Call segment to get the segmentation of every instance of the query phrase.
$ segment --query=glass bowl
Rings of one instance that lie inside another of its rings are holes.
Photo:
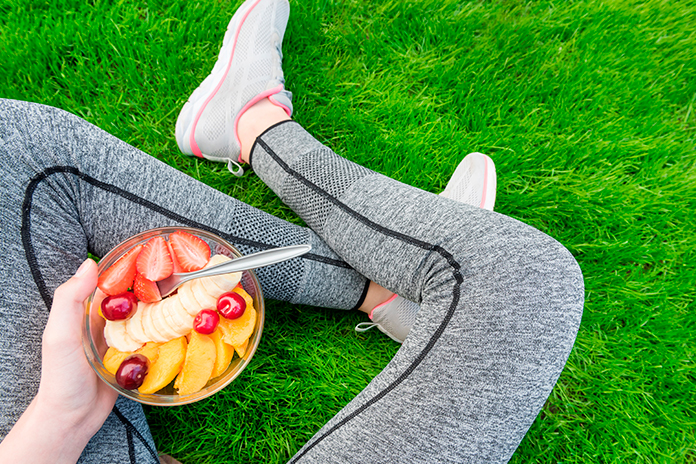
[[[241,280],[242,286],[253,299],[257,315],[256,323],[243,359],[235,354],[226,371],[221,375],[209,381],[204,388],[197,392],[187,395],[180,395],[173,389],[173,383],[154,394],[143,394],[135,390],[127,390],[118,385],[114,376],[104,367],[102,359],[108,347],[104,337],[105,320],[98,312],[101,291],[97,290],[90,296],[86,303],[82,340],[87,359],[98,376],[120,394],[143,404],[165,406],[189,404],[210,396],[222,389],[239,376],[251,360],[259,344],[264,324],[265,307],[263,293],[259,282],[253,271],[243,271]],[[223,254],[233,258],[243,256],[235,247],[216,235],[203,230],[185,227],[164,227],[145,231],[126,240],[114,248],[100,260],[98,268],[100,274],[136,245],[144,243],[156,236],[168,237],[170,233],[181,230],[197,236],[208,244],[212,254]]]

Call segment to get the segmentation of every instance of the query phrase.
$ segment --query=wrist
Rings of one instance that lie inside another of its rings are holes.
[[[93,429],[90,425],[89,416],[86,416],[80,411],[73,410],[67,411],[56,406],[54,403],[43,398],[40,391],[32,403],[34,404],[33,418],[41,423],[46,424],[43,428],[50,429],[58,437],[64,440],[71,442],[83,443],[83,448],[90,439],[99,428],[99,426]]]
[[[76,462],[93,434],[93,432],[84,429],[80,421],[68,414],[62,414],[42,400],[41,396],[37,395],[20,419],[16,426],[21,424],[22,441],[27,448],[28,455],[20,462],[35,462],[72,463]]]

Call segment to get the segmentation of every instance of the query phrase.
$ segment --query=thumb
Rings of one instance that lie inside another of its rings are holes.
[[[87,297],[93,292],[97,282],[97,265],[93,260],[88,258],[81,265],[73,276],[55,291],[54,299],[61,299],[64,304],[77,303],[82,304]],[[53,307],[56,306],[54,301]]]
[[[80,332],[84,310],[84,302],[95,289],[97,282],[97,266],[94,260],[87,258],[78,269],[73,277],[57,288],[54,294],[54,299],[46,328],[46,332],[57,331],[64,333],[69,333]]]

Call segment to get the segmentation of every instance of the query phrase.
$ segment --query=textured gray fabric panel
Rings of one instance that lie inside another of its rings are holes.
[[[331,210],[330,203],[332,198],[340,197],[348,186],[352,185],[356,180],[375,173],[354,163],[348,163],[342,158],[329,156],[332,152],[315,140],[304,130],[297,131],[291,128],[298,123],[292,121],[279,125],[272,129],[274,136],[274,149],[284,153],[285,162],[296,162],[295,168],[310,182],[321,184],[328,195],[316,191],[301,183],[289,185],[286,190],[279,194],[285,203],[298,213],[311,229],[321,235],[327,219],[326,215]],[[257,170],[264,173],[264,180],[276,193],[282,189],[282,178],[275,176],[273,166],[263,166],[271,160],[266,157],[251,160]],[[300,157],[296,147],[304,147],[309,150]],[[327,172],[337,173],[326,177]]]
[[[366,173],[317,143],[295,122],[274,127],[257,140],[252,159],[255,172],[301,216],[313,219],[312,226],[334,251],[365,276],[407,298],[421,303],[414,327],[395,357],[375,379],[308,442],[290,462],[313,463],[358,463],[507,462],[547,399],[570,353],[581,319],[584,296],[582,274],[572,255],[554,239],[514,219],[427,193],[377,174]]]
[[[0,188],[4,195],[0,208],[0,235],[4,248],[0,268],[3,284],[0,289],[0,437],[4,437],[36,393],[40,375],[41,339],[54,289],[74,273],[89,251],[100,257],[130,235],[153,227],[183,225],[207,229],[225,238],[246,253],[283,245],[309,243],[313,245],[312,255],[265,268],[257,272],[266,297],[310,305],[349,309],[358,303],[367,281],[347,265],[312,231],[286,222],[251,207],[204,185],[78,118],[63,111],[40,105],[0,99]],[[98,459],[100,443],[124,443],[128,435],[120,417],[112,417],[85,452],[85,462],[129,462],[125,459],[104,460]],[[123,406],[123,417],[130,418],[145,437],[149,436],[141,409]],[[134,438],[135,454],[141,453],[138,439]]]
[[[108,417],[104,425],[90,441],[77,462],[81,464],[102,463],[131,463],[130,455],[133,454],[135,463],[145,463],[160,464],[156,451],[155,445],[140,404],[119,396],[115,407],[119,413],[112,412]],[[130,441],[132,449],[128,450]]]

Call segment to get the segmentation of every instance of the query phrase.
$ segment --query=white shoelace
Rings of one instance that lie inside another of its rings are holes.
[[[378,326],[378,324],[373,322],[361,322],[356,325],[355,330],[355,331],[360,332],[365,332],[373,328]]]
[[[237,162],[231,159],[228,159],[227,168],[232,174],[238,177],[242,177],[244,173],[244,170],[242,166]],[[233,170],[233,164],[236,168],[238,168]]]

